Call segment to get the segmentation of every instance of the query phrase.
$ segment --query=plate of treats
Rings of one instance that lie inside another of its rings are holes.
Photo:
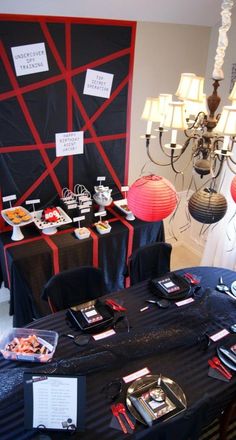
[[[24,237],[21,231],[20,227],[24,226],[32,222],[33,220],[33,216],[28,210],[21,206],[17,206],[19,207],[9,208],[1,211],[1,214],[6,223],[13,227],[12,240],[14,241],[18,241],[23,239]]]
[[[57,231],[57,227],[59,227],[67,224],[72,222],[71,218],[65,213],[63,209],[57,206],[58,207],[49,207],[43,210],[36,211],[34,214],[34,219],[33,219],[35,224],[42,232],[43,233],[47,235],[52,235],[56,233]]]
[[[126,220],[132,221],[135,220],[135,217],[132,212],[129,208],[127,203],[127,199],[122,199],[114,201],[114,205],[122,212],[126,215]]]

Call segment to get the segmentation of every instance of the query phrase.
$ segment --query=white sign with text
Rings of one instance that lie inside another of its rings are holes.
[[[13,47],[11,49],[14,63],[16,74],[16,76],[20,76],[42,72],[49,70],[46,51],[45,44],[43,43],[37,43],[35,44],[24,45]]]
[[[56,156],[58,157],[63,156],[67,156],[79,154],[83,154],[83,137],[84,133],[83,131],[79,131],[77,132],[56,133]]]
[[[83,93],[87,95],[97,96],[98,97],[109,98],[110,96],[113,79],[114,75],[112,74],[94,70],[90,69],[87,69],[84,87]]]

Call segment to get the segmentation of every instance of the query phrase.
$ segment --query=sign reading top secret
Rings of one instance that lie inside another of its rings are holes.
[[[45,45],[44,43],[35,43],[37,44],[32,44],[13,47],[11,48],[15,69],[17,76],[21,76],[25,75],[32,74],[49,70]]]
[[[109,98],[110,96],[113,79],[114,75],[112,74],[99,71],[90,69],[87,69],[86,76],[83,93],[87,95],[98,96],[98,97]]]

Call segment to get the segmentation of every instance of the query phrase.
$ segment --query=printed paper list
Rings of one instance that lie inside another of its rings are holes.
[[[69,419],[69,424],[77,424],[77,378],[57,377],[49,377],[45,380],[41,381],[37,381],[33,383],[33,427],[36,428],[40,426],[53,429],[62,429],[67,427],[67,422]],[[33,380],[37,378],[36,375]]]

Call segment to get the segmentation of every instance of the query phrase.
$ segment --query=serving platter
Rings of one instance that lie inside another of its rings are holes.
[[[126,220],[132,221],[135,220],[135,216],[133,215],[132,211],[129,210],[127,202],[127,199],[122,199],[114,201],[114,205],[123,213],[126,215]]]
[[[42,230],[42,234],[43,233],[47,235],[52,235],[56,233],[57,231],[57,227],[59,227],[67,224],[72,222],[72,220],[65,212],[61,207],[58,206],[54,208],[56,208],[60,215],[60,216],[57,221],[51,222],[46,221],[42,218],[43,210],[35,211],[33,220],[38,229]]]

